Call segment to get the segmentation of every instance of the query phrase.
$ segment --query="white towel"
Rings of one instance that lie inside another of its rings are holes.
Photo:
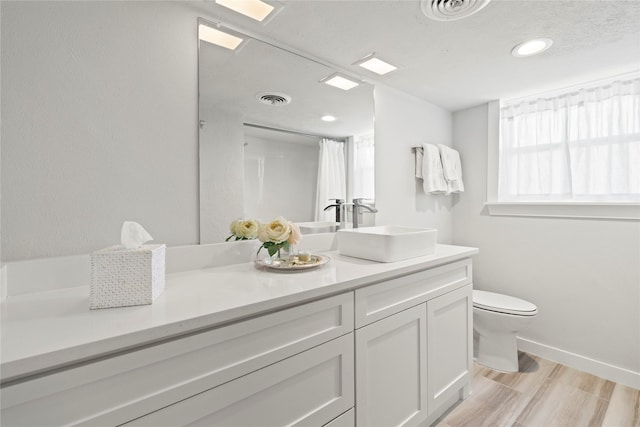
[[[465,191],[462,179],[462,174],[460,157],[458,151],[447,146],[446,145],[438,144],[441,158],[444,176],[447,186],[447,194],[452,193],[457,193]]]
[[[422,169],[423,188],[426,193],[437,194],[447,194],[447,184],[444,177],[440,153],[437,146],[431,144],[422,144],[423,152]]]

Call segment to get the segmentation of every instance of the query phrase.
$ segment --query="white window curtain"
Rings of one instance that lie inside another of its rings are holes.
[[[316,198],[315,221],[335,221],[335,210],[323,211],[327,205],[331,204],[330,199],[346,199],[346,174],[344,148],[344,143],[329,139],[322,139],[319,143],[320,146],[319,157],[317,187]]]
[[[499,201],[640,201],[640,77],[635,75],[624,79],[543,97],[521,100],[516,103],[506,103],[501,107],[500,128],[499,175]]]
[[[375,177],[374,168],[375,164],[374,139],[373,135],[361,135],[354,138],[354,159],[353,163],[354,167],[353,176],[353,198],[375,199]]]

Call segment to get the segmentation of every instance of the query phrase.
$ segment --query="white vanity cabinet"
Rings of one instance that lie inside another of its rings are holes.
[[[456,401],[467,396],[472,375],[472,293],[470,260],[464,260],[356,290],[356,325],[363,325],[356,330],[356,420],[359,427],[429,425]]]
[[[337,257],[329,267],[296,276],[257,272],[246,275],[246,264],[180,276],[198,297],[213,292],[209,283],[218,278],[216,291],[227,297],[201,316],[185,315],[185,323],[173,322],[142,331],[147,340],[120,341],[122,335],[112,336],[118,343],[103,351],[82,355],[83,347],[70,345],[62,362],[43,363],[34,369],[33,360],[25,359],[20,370],[5,361],[0,394],[2,426],[12,426],[218,426],[263,426],[358,427],[428,426],[459,399],[468,396],[472,373],[472,311],[471,258],[476,249],[439,245],[439,254],[415,262],[364,265]],[[132,333],[139,332],[135,316],[152,312],[144,307],[138,309],[98,313],[122,323],[132,320]],[[268,293],[265,305],[249,309],[244,291]],[[167,293],[164,304],[152,307],[170,312],[181,305],[177,286],[174,295]],[[54,327],[80,319],[89,324],[104,317],[78,310],[75,317],[66,318]],[[230,310],[240,307],[241,313],[212,321],[207,314],[223,315],[220,304]],[[224,285],[234,280],[241,282],[236,301],[231,283],[224,294]],[[13,337],[26,325],[12,326]],[[37,318],[39,312],[35,309],[27,318]],[[38,340],[36,329],[28,337]],[[104,339],[95,346],[106,346]]]
[[[282,421],[293,415],[307,416],[319,425],[326,424],[353,406],[353,292],[342,294],[218,328],[71,367],[35,378],[4,385],[2,389],[2,424],[8,426],[53,426],[66,425],[115,426],[134,420],[156,411],[160,418],[150,415],[150,425],[187,425],[193,421],[194,414],[221,416],[225,407],[241,416],[266,417],[264,410],[273,411],[276,407],[265,409],[255,397],[244,394],[258,391],[258,395],[275,399]],[[287,409],[293,401],[300,407]]]

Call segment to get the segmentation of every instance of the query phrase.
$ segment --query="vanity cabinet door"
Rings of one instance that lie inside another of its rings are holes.
[[[460,397],[465,398],[469,393],[469,386],[472,376],[473,339],[472,308],[472,286],[468,285],[427,301],[427,345],[429,349],[428,366],[428,406],[430,415],[443,411],[445,405],[452,399]]]
[[[417,425],[427,417],[427,348],[426,311],[425,304],[421,304],[356,330],[356,426],[371,427],[412,426]]]
[[[126,424],[128,426],[266,426],[321,426],[330,422],[354,406],[353,368],[354,358],[353,337],[351,333],[247,375],[157,411]]]

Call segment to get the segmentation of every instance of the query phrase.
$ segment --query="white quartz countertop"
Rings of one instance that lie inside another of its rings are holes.
[[[292,272],[257,269],[253,263],[246,263],[167,274],[165,292],[151,305],[95,310],[88,310],[89,290],[88,286],[61,289],[9,297],[1,305],[1,335],[0,368],[2,381],[7,381],[178,336],[186,333],[217,326],[248,317],[350,290],[369,284],[469,257],[478,252],[476,248],[445,245],[437,245],[436,254],[392,263],[380,263],[344,256],[335,251],[323,253],[331,258],[331,262],[316,269]]]

